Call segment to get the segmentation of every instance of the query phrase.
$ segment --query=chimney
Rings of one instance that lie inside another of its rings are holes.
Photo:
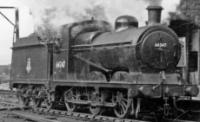
[[[159,24],[161,20],[161,12],[163,8],[160,6],[149,6],[147,7],[148,13],[148,23],[147,21],[148,25],[152,26],[153,25]]]

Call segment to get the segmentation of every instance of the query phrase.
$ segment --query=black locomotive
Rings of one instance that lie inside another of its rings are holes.
[[[51,108],[63,103],[69,112],[77,111],[81,108],[88,109],[94,115],[100,114],[104,111],[113,111],[118,118],[123,118],[129,115],[137,118],[141,117],[145,114],[159,114],[168,117],[175,117],[184,110],[183,106],[176,104],[181,101],[187,102],[192,97],[197,96],[199,90],[195,84],[190,84],[182,78],[182,73],[177,66],[179,62],[181,54],[181,47],[177,35],[167,26],[160,24],[160,17],[162,8],[158,6],[148,6],[149,18],[146,26],[142,27],[138,27],[138,22],[136,18],[131,16],[121,16],[116,19],[115,26],[115,30],[112,30],[111,25],[107,22],[92,19],[62,26],[61,38],[51,40],[44,44],[35,33],[26,38],[22,38],[16,41],[13,46],[11,81],[11,87],[16,88],[19,97],[26,106],[33,102],[36,107],[45,106]]]

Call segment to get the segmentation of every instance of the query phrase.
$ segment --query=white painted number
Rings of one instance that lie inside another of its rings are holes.
[[[56,68],[61,69],[61,68],[65,68],[65,60],[61,61],[57,61],[56,64]]]
[[[154,45],[156,48],[167,47],[167,43],[155,43],[155,45]]]

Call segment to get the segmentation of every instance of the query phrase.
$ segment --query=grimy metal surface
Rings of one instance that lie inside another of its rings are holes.
[[[52,77],[56,80],[72,79],[83,80],[93,80],[90,76],[92,72],[90,71],[95,71],[104,76],[107,80],[112,80],[111,77],[119,72],[123,72],[128,73],[129,77],[134,78],[131,74],[137,72],[158,72],[163,68],[167,68],[173,71],[173,67],[179,58],[176,48],[178,47],[178,42],[176,37],[173,32],[169,29],[160,25],[161,26],[147,27],[129,29],[125,31],[117,32],[102,32],[90,40],[86,39],[90,34],[92,29],[98,29],[91,32],[102,31],[102,28],[96,28],[92,26],[87,27],[87,23],[80,27],[76,25],[72,27],[63,27],[62,34],[62,39],[58,41],[55,40],[55,45],[50,48],[45,47],[47,46],[42,45],[36,34],[33,34],[27,38],[23,38],[14,43],[13,47],[12,70],[13,68],[11,75],[14,80],[21,79],[47,79],[48,76]],[[159,58],[161,54],[156,52],[157,48],[161,48],[160,46],[161,43],[166,45],[162,45],[168,47],[161,47],[168,49],[162,49],[166,60],[164,62]],[[160,38],[166,38],[163,40],[168,40],[167,42],[159,41]],[[172,55],[176,54],[175,59]],[[86,25],[86,30],[83,29]],[[91,20],[90,24],[94,22]],[[149,56],[145,53],[148,52]],[[85,48],[85,44],[88,45]],[[71,37],[74,35],[74,38]]]
[[[120,104],[121,101],[123,106],[123,101],[117,98],[125,97],[125,108],[121,115],[119,115],[123,109],[116,110],[118,106],[111,106],[115,113],[120,118],[124,118],[129,111],[131,101],[137,98],[137,107],[132,109],[137,117],[137,114],[146,109],[152,112],[163,112],[167,117],[169,112],[168,105],[172,106],[172,102],[169,102],[168,99],[173,98],[174,105],[179,96],[187,97],[196,96],[199,91],[198,90],[195,85],[186,85],[184,81],[180,78],[181,70],[179,75],[176,66],[180,57],[180,46],[177,35],[169,28],[160,24],[149,26],[133,28],[117,32],[118,31],[110,31],[107,27],[108,23],[94,20],[89,20],[63,27],[61,38],[57,39],[47,40],[46,44],[41,44],[41,40],[38,39],[36,35],[31,38],[24,38],[14,43],[13,47],[12,70],[11,74],[12,78],[12,84],[28,96],[25,100],[29,100],[29,97],[35,99],[29,93],[35,91],[45,91],[42,102],[48,99],[45,96],[54,97],[48,101],[69,104],[72,102],[72,105],[76,107],[77,102],[80,106],[83,102],[79,102],[79,96],[81,100],[86,95],[86,104],[92,100],[90,96],[98,97],[96,98],[107,96],[105,99],[94,101],[98,104],[106,102]],[[152,102],[155,97],[159,104],[148,108],[149,103]],[[147,104],[141,103],[140,98],[148,100]],[[76,96],[77,99],[73,100],[68,99],[69,96]],[[95,116],[95,119],[104,119],[107,117]],[[71,114],[77,117],[84,114],[73,113]],[[140,109],[141,104],[148,107]],[[122,121],[119,119],[114,119],[116,121]],[[35,92],[35,96],[40,96]],[[88,107],[93,107],[90,103]],[[78,93],[73,94],[74,90]],[[133,122],[138,120],[129,120]],[[101,92],[105,90],[107,92]],[[103,107],[109,107],[104,105]]]
[[[48,53],[46,48],[41,44],[39,42],[36,35],[34,34],[29,38],[22,38],[22,39],[15,42],[13,49],[12,61],[12,65],[11,76],[13,80],[11,82],[15,80],[21,80],[21,81],[25,80],[29,80],[34,79],[35,81],[35,82],[39,80],[42,81],[42,79],[47,79],[48,75],[48,71],[47,73],[48,67]]]

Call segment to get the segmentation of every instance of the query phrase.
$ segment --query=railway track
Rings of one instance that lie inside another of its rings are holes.
[[[4,90],[0,89],[0,95],[3,96],[1,95],[11,96],[15,95],[15,91],[9,90]]]
[[[25,108],[23,106],[19,104],[15,96],[16,96],[14,91],[6,90],[0,90],[0,111],[7,110],[13,110]]]
[[[62,122],[60,121],[55,119],[57,118],[48,116],[40,115],[39,115],[35,113],[33,113],[29,111],[13,111],[9,113],[12,115],[17,116],[24,119],[33,121],[38,122]]]
[[[0,111],[7,110],[16,110],[27,109],[27,107],[24,107],[21,105],[13,103],[2,101],[0,101]]]
[[[39,122],[149,122],[147,121],[136,120],[130,119],[121,119],[113,117],[103,116],[94,116],[90,114],[75,112],[71,113],[66,111],[56,110],[48,110],[44,108],[34,108],[36,109],[32,109],[24,111],[12,111],[12,114],[34,121]],[[152,122],[195,122],[197,121],[180,120],[166,119],[162,119],[164,120],[156,121],[156,120]]]
[[[21,105],[16,102],[15,92],[11,91],[4,90],[0,90],[0,111],[9,111],[9,114],[23,118],[33,121],[38,122],[147,122],[149,121],[145,121],[133,119],[120,119],[115,117],[98,115],[96,116],[93,115],[88,113],[73,112],[69,112],[62,110],[55,110],[53,109],[49,110],[45,108],[31,108],[25,107]],[[162,122],[196,122],[196,121],[177,120],[163,119]],[[151,121],[155,122],[161,122],[162,121],[154,120]]]
[[[36,108],[34,109],[25,109],[27,110],[21,109],[9,109],[9,114],[12,115],[29,120],[36,122],[149,122],[147,121],[136,120],[130,119],[121,119],[113,117],[103,116],[94,116],[90,114],[80,113],[76,112],[70,113],[65,111],[57,110],[49,110],[42,108]],[[160,121],[151,121],[154,122],[198,122],[196,121],[180,120],[164,119]]]
[[[81,120],[89,122],[93,121],[97,122],[95,121],[104,122],[146,122],[148,121],[144,121],[132,119],[120,119],[115,117],[105,116],[98,115],[96,116],[93,115],[88,113],[72,112],[63,111],[59,110],[50,110],[43,108],[34,108],[36,109],[32,109],[36,112],[45,113],[47,114],[60,116],[64,117],[71,118],[79,120]]]
[[[15,92],[7,90],[0,90],[0,111],[7,110],[9,111],[9,114],[13,114],[13,115],[17,116],[31,120],[38,122],[61,122],[64,120],[68,120],[64,122],[68,122],[69,120],[72,122],[78,122],[76,121],[83,122],[98,122],[96,121],[103,122],[148,122],[146,121],[135,120],[129,119],[121,119],[113,117],[103,116],[94,116],[91,114],[81,113],[75,112],[71,113],[66,111],[60,110],[50,110],[43,108],[31,108],[25,107],[17,103],[17,101],[15,95],[16,95]],[[48,116],[55,118],[53,120],[45,117]]]

